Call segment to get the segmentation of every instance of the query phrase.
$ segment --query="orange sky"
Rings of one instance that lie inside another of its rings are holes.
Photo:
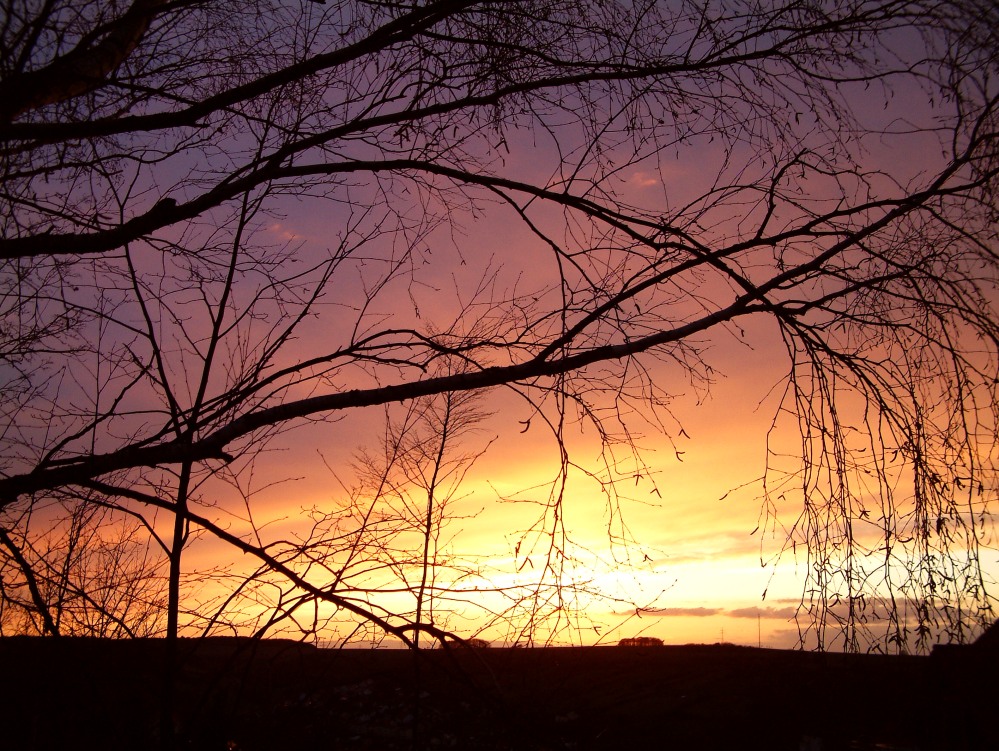
[[[765,458],[764,439],[776,405],[771,388],[781,376],[781,363],[765,345],[765,331],[753,332],[762,346],[721,348],[713,360],[720,374],[707,399],[687,387],[680,392],[672,410],[689,439],[674,434],[676,448],[651,430],[639,441],[660,495],[648,480],[621,483],[622,511],[636,542],[629,550],[618,548],[619,561],[631,556],[632,566],[614,564],[607,539],[608,506],[597,483],[574,472],[566,492],[565,519],[571,538],[591,552],[581,555],[580,578],[592,579],[600,592],[651,608],[640,617],[622,603],[585,601],[591,623],[566,639],[601,644],[641,632],[674,643],[726,641],[791,647],[796,631],[788,616],[801,591],[794,566],[785,561],[774,578],[773,566],[760,567],[761,533],[751,534],[759,524],[759,484],[737,489],[762,474]],[[533,571],[511,555],[523,529],[534,519],[532,506],[500,502],[500,496],[543,499],[557,467],[556,445],[540,426],[519,433],[527,413],[523,404],[498,392],[489,402],[496,413],[471,444],[497,439],[466,479],[456,513],[475,515],[452,523],[444,531],[457,535],[449,547],[464,558],[489,560],[491,585],[519,580],[516,567],[528,578]],[[275,443],[285,449],[259,459],[258,479],[281,476],[300,478],[266,489],[254,498],[253,509],[257,525],[266,525],[264,536],[279,539],[302,527],[302,509],[314,506],[329,508],[346,494],[323,464],[320,454],[349,483],[348,461],[359,443],[376,447],[381,428],[381,409],[347,415],[342,422],[302,428]],[[599,456],[591,431],[569,437],[573,460],[590,466]],[[194,569],[211,559],[212,551],[193,548],[185,560]],[[510,638],[503,628],[492,628],[481,635],[499,642]],[[458,622],[466,636],[477,630],[478,622]],[[782,540],[766,539],[766,550],[771,553]],[[748,609],[762,608],[759,622]],[[238,512],[237,500],[226,504]]]
[[[771,558],[784,540],[760,527],[760,479],[766,463],[765,439],[780,398],[779,382],[786,370],[786,354],[770,323],[746,321],[741,343],[728,333],[712,332],[706,358],[718,375],[708,395],[683,381],[676,367],[660,366],[653,375],[676,398],[670,407],[677,422],[666,426],[675,445],[650,429],[638,440],[659,494],[648,479],[621,483],[622,507],[636,544],[628,551],[618,550],[622,560],[630,555],[633,566],[617,565],[607,543],[608,510],[597,483],[573,473],[566,492],[565,519],[571,538],[591,552],[580,555],[579,577],[590,578],[600,592],[649,607],[641,616],[621,603],[589,602],[589,618],[572,637],[586,644],[644,633],[673,643],[725,641],[791,647],[799,635],[792,616],[802,589],[801,561],[786,555],[775,571]],[[490,560],[492,584],[512,582],[531,571],[513,552],[533,512],[530,506],[500,502],[499,497],[544,498],[558,462],[556,444],[539,424],[522,434],[520,423],[531,415],[525,404],[507,393],[494,392],[487,406],[496,412],[475,439],[497,439],[466,479],[456,512],[466,516],[445,529],[455,536],[449,549],[466,560]],[[349,485],[348,463],[357,446],[377,446],[384,411],[370,408],[329,424],[308,426],[280,438],[259,462],[260,484],[282,477],[300,478],[262,491],[253,502],[255,518],[274,538],[292,533],[301,523],[301,508],[330,506],[346,494],[323,463],[329,463]],[[482,273],[508,274],[552,264],[546,251],[508,211],[495,209],[482,220],[466,219],[452,229],[461,247],[460,257],[443,229],[431,243],[440,272],[414,291],[424,318],[445,321]],[[624,198],[648,205],[657,201],[679,203],[702,190],[716,176],[711,164],[721,159],[717,152],[695,150],[672,162],[636,166],[623,175]],[[275,236],[310,245],[328,243],[337,216],[301,205],[268,227]],[[525,134],[506,157],[510,173],[545,181],[545,149],[535,148]],[[881,141],[868,156],[879,163],[904,163],[915,173],[919,165],[913,154],[929,155],[924,136],[902,139],[894,148]],[[590,429],[568,440],[573,461],[598,467],[599,450]],[[478,631],[480,620],[462,621],[460,611],[451,623],[467,636]],[[800,501],[789,494],[780,510],[787,523],[798,513]],[[484,637],[502,642],[511,637],[499,627],[482,632]],[[187,559],[194,568],[211,554],[194,548]],[[861,114],[890,121],[896,112],[879,109]],[[327,317],[309,335],[320,336],[337,322]],[[524,287],[543,283],[526,275],[519,282]],[[916,99],[894,105],[910,113]],[[786,433],[787,449],[795,449],[794,433]],[[999,571],[994,552],[986,567]],[[308,354],[309,336],[296,345]],[[495,271],[512,258],[511,271]]]

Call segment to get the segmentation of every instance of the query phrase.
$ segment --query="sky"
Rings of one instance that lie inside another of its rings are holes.
[[[601,466],[602,448],[591,423],[571,423],[564,439],[573,467],[565,477],[556,543],[564,548],[565,608],[556,600],[545,604],[556,626],[539,626],[537,641],[604,643],[639,635],[659,637],[668,643],[715,642],[791,647],[800,637],[795,615],[803,591],[806,560],[802,551],[787,551],[781,525],[793,523],[803,501],[792,484],[769,498],[779,519],[763,512],[761,479],[769,465],[776,481],[798,447],[794,423],[782,418],[773,434],[788,358],[774,324],[751,319],[701,338],[704,359],[711,366],[711,385],[690,379],[682,366],[644,358],[651,380],[670,396],[661,433],[636,414],[630,425],[640,459],[620,445],[614,486]],[[545,569],[546,540],[529,534],[541,510],[551,513],[551,483],[559,481],[560,447],[522,399],[504,388],[486,394],[481,407],[489,414],[461,447],[474,452],[486,449],[453,489],[449,520],[441,526],[440,553],[453,563],[433,574],[465,603],[430,603],[440,624],[503,644],[520,640],[527,610],[516,611],[514,620],[489,619],[508,604],[503,595],[481,590],[522,586]],[[252,502],[220,482],[205,487],[205,500],[233,532],[258,535],[264,541],[300,539],[315,521],[309,512],[319,509],[345,546],[366,494],[355,494],[358,450],[379,451],[386,412],[379,406],[322,419],[279,434],[239,479]],[[454,212],[426,238],[426,263],[413,271],[419,282],[407,287],[406,276],[390,284],[367,312],[379,325],[416,307],[419,327],[446,326],[481,284],[495,283],[497,291],[542,289],[557,278],[552,254],[507,206],[483,201],[480,211]],[[622,168],[617,186],[619,200],[664,214],[710,191],[721,172],[724,180],[763,179],[779,156],[703,137]],[[901,183],[934,167],[941,151],[932,133],[905,130],[935,114],[923,92],[900,86],[888,101],[858,85],[841,87],[871,131],[896,130],[891,136],[854,144],[867,167],[887,169]],[[292,245],[305,260],[322,258],[349,224],[348,205],[361,214],[375,188],[357,183],[343,189],[343,203],[284,196],[259,229],[259,239]],[[509,130],[503,150],[488,155],[498,174],[543,185],[559,172],[561,155],[581,153],[568,124],[556,144],[543,128]],[[287,348],[288,360],[306,360],[348,332],[364,299],[364,267],[346,264],[329,285],[334,297]],[[419,553],[421,538],[412,534],[374,539],[369,554],[352,561],[357,583],[377,585],[407,576],[410,593],[380,595],[368,602],[411,608],[414,567],[368,570],[384,556]],[[699,239],[706,243],[733,236],[755,220],[735,207],[706,217]],[[697,308],[695,292],[714,303],[734,294],[718,280],[697,288],[690,282],[676,300],[676,321]],[[194,573],[213,570],[223,547],[204,538],[187,551],[184,564]],[[816,112],[793,112],[802,145],[821,146]],[[423,196],[381,195],[417,224]],[[167,165],[162,185],[187,180],[191,156]],[[565,229],[561,209],[537,210],[531,217],[556,231]],[[180,290],[176,309],[205,311],[193,290]],[[385,242],[371,247],[371,265],[394,250]],[[195,583],[194,600],[225,599]],[[177,339],[199,337],[194,314]],[[419,493],[411,493],[408,519],[419,518]],[[995,551],[988,550],[987,570],[999,571]],[[259,598],[272,603],[276,590],[261,586]],[[241,304],[253,296],[250,287],[235,290]],[[238,368],[241,341],[227,352]],[[249,339],[267,326],[255,321]],[[177,380],[185,378],[183,363],[176,364]],[[348,376],[334,388],[354,386]]]
[[[799,448],[792,423],[769,435],[780,404],[788,356],[773,324],[762,318],[742,321],[740,331],[714,332],[703,338],[704,357],[713,370],[712,384],[692,383],[679,366],[649,361],[651,378],[671,396],[665,434],[633,422],[643,467],[639,479],[629,476],[628,451],[611,505],[601,483],[575,469],[569,473],[561,512],[571,560],[564,575],[584,590],[570,598],[556,634],[537,630],[536,642],[605,644],[636,635],[654,636],[672,644],[721,642],[789,648],[799,643],[798,607],[801,602],[806,562],[802,551],[785,551],[781,524],[791,524],[801,509],[801,493],[788,492],[775,499],[778,523],[763,513],[761,480],[768,463],[778,471],[785,463],[766,448],[794,454]],[[499,611],[510,603],[478,590],[524,584],[542,567],[544,544],[532,550],[529,530],[540,508],[530,502],[547,500],[559,465],[558,444],[537,420],[524,430],[531,413],[523,401],[501,388],[487,395],[483,408],[492,415],[467,439],[470,449],[489,448],[469,469],[450,507],[455,517],[442,527],[441,549],[475,574],[451,583],[446,572],[439,576],[469,602],[437,606],[436,621],[464,636],[477,636],[500,644],[520,641],[523,612],[512,621],[491,622],[480,606]],[[292,539],[309,529],[309,509],[340,510],[355,480],[351,467],[359,449],[377,450],[384,430],[384,409],[371,407],[282,433],[255,462],[250,512],[240,498],[218,489],[214,501],[227,510],[234,529],[244,529],[248,512],[266,539]],[[389,315],[415,301],[422,320],[447,323],[482,278],[526,288],[543,285],[550,255],[508,209],[494,206],[474,218],[465,214],[437,229],[428,241],[434,263],[419,272],[421,284],[409,289],[399,284],[378,300],[374,313]],[[622,199],[642,205],[682,203],[708,189],[724,158],[719,146],[706,143],[655,163],[637,164],[621,175]],[[329,246],[346,221],[335,210],[306,201],[287,203],[262,231],[276,240],[294,243],[305,256]],[[519,179],[545,181],[557,154],[533,133],[513,137],[503,167]],[[869,155],[873,163],[903,162],[913,174],[919,170],[917,154],[928,155],[924,135],[877,143]],[[354,321],[348,310],[342,320],[330,313],[304,326],[289,354],[304,359],[321,350],[331,330]],[[591,425],[579,424],[568,431],[570,460],[599,473],[601,453]],[[220,548],[199,542],[184,557],[193,572],[210,568]],[[338,303],[360,294],[358,278],[346,275],[335,284]],[[412,604],[412,595],[393,595],[377,601],[404,609]],[[897,114],[878,108],[870,113],[882,126]],[[421,540],[411,535],[400,543],[418,552]],[[730,289],[705,287],[701,294],[731,295]],[[912,115],[910,104],[902,97],[893,105]],[[985,566],[995,572],[999,565],[991,551]]]
[[[566,530],[579,547],[580,565],[572,573],[608,599],[582,597],[578,603],[586,612],[578,627],[557,637],[557,643],[615,643],[618,639],[637,635],[654,636],[671,644],[727,642],[791,649],[799,639],[794,614],[802,592],[801,562],[787,556],[775,567],[773,557],[784,541],[778,532],[761,528],[760,483],[766,459],[765,442],[779,395],[772,390],[783,374],[772,348],[727,348],[716,358],[720,376],[707,395],[681,394],[672,409],[686,436],[672,443],[650,431],[640,443],[653,478],[621,482],[621,513],[634,540],[629,546],[608,547],[609,503],[596,482],[572,473],[564,507]],[[521,434],[524,407],[498,393],[489,402],[495,413],[469,442],[474,447],[494,441],[464,479],[454,510],[460,518],[444,526],[449,549],[464,560],[489,560],[490,573],[476,586],[487,587],[522,580],[512,573],[517,568],[529,579],[534,570],[512,553],[524,530],[535,519],[533,506],[502,501],[510,497],[544,500],[558,462],[555,442],[538,427]],[[275,538],[300,527],[304,508],[329,508],[347,495],[345,489],[321,463],[329,464],[348,483],[350,462],[357,442],[376,447],[382,426],[380,410],[371,409],[331,426],[308,426],[288,434],[279,453],[262,459],[262,465],[293,479],[262,491],[253,501],[255,519]],[[464,621],[461,607],[451,621],[464,636],[476,635],[499,644],[517,640],[508,625],[479,631],[480,623],[474,616]],[[598,459],[598,447],[588,434],[570,438],[573,459],[587,466]],[[196,549],[186,559],[194,569],[200,566]],[[790,516],[797,512],[792,502],[784,511]]]
[[[621,514],[633,539],[627,547],[608,547],[609,506],[598,483],[572,472],[565,494],[565,527],[582,561],[572,575],[589,582],[607,599],[583,597],[575,604],[586,612],[578,624],[557,636],[556,643],[609,643],[638,634],[660,638],[668,644],[717,641],[791,648],[799,637],[793,613],[801,595],[801,565],[785,558],[775,570],[771,558],[784,542],[779,534],[761,528],[760,479],[767,459],[765,440],[777,407],[784,368],[781,346],[768,322],[747,322],[744,341],[717,339],[707,352],[717,378],[708,391],[680,380],[676,368],[662,367],[662,385],[674,395],[670,439],[649,428],[638,441],[651,476],[620,481]],[[539,424],[521,433],[529,413],[522,402],[503,392],[492,392],[486,402],[492,416],[468,442],[473,447],[492,443],[463,481],[455,514],[466,517],[446,525],[450,550],[464,560],[489,561],[488,586],[520,580],[512,571],[532,572],[512,552],[534,518],[535,507],[502,499],[545,500],[558,463],[557,445]],[[358,446],[377,447],[383,426],[383,410],[374,408],[345,415],[339,422],[300,427],[277,440],[258,462],[259,484],[270,478],[294,478],[261,491],[253,500],[253,517],[273,537],[300,530],[305,508],[332,508],[346,496],[351,474],[348,468]],[[479,229],[470,245],[485,258],[516,251],[530,240],[516,231]],[[459,609],[450,622],[464,636],[476,635],[499,644],[518,640],[509,625],[481,628],[482,620]],[[584,466],[598,466],[599,444],[589,429],[569,435],[570,456]],[[298,225],[293,215],[270,228],[309,241],[323,232],[314,218],[304,217]],[[440,295],[430,296],[424,315],[448,311],[453,289],[442,279]],[[212,555],[194,548],[185,559],[195,570]],[[637,171],[631,181],[644,191],[653,187],[651,174]],[[308,351],[308,335],[299,344]]]
[[[779,406],[787,357],[774,326],[764,320],[747,320],[738,335],[714,332],[706,341],[705,357],[715,372],[710,388],[688,382],[675,366],[652,365],[652,378],[672,396],[667,436],[650,429],[636,439],[646,466],[640,479],[619,480],[613,513],[600,483],[575,470],[569,474],[561,511],[573,561],[565,574],[588,590],[568,604],[583,613],[565,617],[569,625],[550,638],[557,643],[610,643],[635,635],[654,636],[670,644],[719,641],[790,649],[801,637],[795,617],[803,593],[805,559],[799,550],[781,552],[785,539],[779,524],[792,524],[801,507],[800,493],[781,495],[777,525],[762,512],[761,479],[768,462],[780,469],[782,461],[767,453],[768,434]],[[452,584],[472,601],[494,607],[478,589],[524,583],[541,565],[543,546],[526,556],[537,507],[528,502],[546,500],[559,463],[556,441],[537,424],[522,430],[531,412],[514,396],[501,390],[487,395],[485,408],[492,416],[468,439],[469,447],[490,446],[467,473],[451,507],[456,517],[443,526],[442,549],[468,567],[486,566],[480,574]],[[352,480],[350,465],[359,447],[377,448],[384,426],[384,410],[375,407],[339,417],[334,423],[309,425],[281,436],[258,462],[258,484],[287,479],[256,494],[252,517],[271,536],[295,535],[310,508],[334,509],[347,496]],[[446,321],[483,275],[519,272],[521,285],[530,287],[531,253],[544,265],[548,257],[524,226],[499,209],[439,229],[429,242],[439,275],[420,273],[425,286],[410,290],[424,319]],[[622,176],[624,199],[647,205],[658,201],[678,203],[707,188],[722,157],[717,146],[685,151],[672,163],[638,164]],[[266,227],[269,234],[308,247],[328,244],[337,224],[336,215],[289,203],[283,216]],[[442,605],[436,617],[459,633],[509,644],[519,639],[516,623],[491,623],[473,607]],[[514,139],[505,167],[522,179],[543,179],[554,154],[532,135]],[[922,135],[878,144],[870,155],[873,164],[903,161],[912,172],[918,172],[917,154],[928,154]],[[568,436],[570,458],[584,467],[600,468],[600,447],[589,427]],[[782,424],[770,447],[793,454],[798,449],[792,425]],[[295,344],[306,357],[331,321],[325,318]],[[196,569],[211,556],[211,547],[189,551],[186,561]],[[629,543],[608,544],[608,528],[621,535],[623,518]],[[869,114],[883,125],[895,115],[879,108]],[[893,105],[912,115],[914,106],[901,97]],[[991,551],[985,566],[995,572],[999,565]],[[420,539],[407,538],[414,550]]]

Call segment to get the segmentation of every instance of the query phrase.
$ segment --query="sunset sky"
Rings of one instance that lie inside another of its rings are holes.
[[[70,578],[80,578],[73,607],[88,613],[89,558],[68,571],[80,528],[104,551],[102,534],[127,529],[127,549],[148,551],[169,633],[252,633],[365,644],[454,634],[506,644],[608,644],[629,636],[794,647],[807,624],[806,647],[888,648],[913,621],[945,634],[958,607],[957,630],[992,619],[988,588],[999,575],[994,515],[999,429],[994,123],[997,119],[992,30],[967,29],[963,4],[610,2],[264,3],[221,11],[198,3],[138,3],[121,19],[118,6],[29,10],[5,34],[10,103],[0,106],[4,221],[0,366],[10,404],[0,411],[0,532],[0,563],[15,572],[19,626],[59,633],[32,578],[37,569],[61,608]],[[65,46],[102,72],[83,81]],[[833,637],[848,612],[851,644]]]
[[[608,600],[582,599],[576,603],[585,611],[578,627],[555,641],[608,644],[639,633],[673,643],[722,641],[792,648],[800,638],[794,615],[802,595],[804,550],[787,551],[777,559],[785,540],[778,524],[790,525],[801,511],[800,493],[788,492],[783,498],[777,526],[763,514],[761,478],[767,463],[767,439],[780,401],[788,358],[771,321],[748,319],[739,331],[715,332],[702,339],[705,359],[714,371],[713,384],[691,383],[679,367],[658,364],[657,383],[673,396],[666,437],[650,425],[636,442],[650,471],[637,481],[619,480],[621,511],[635,544],[608,546],[608,503],[597,482],[573,471],[565,493],[565,526],[580,556],[575,575],[590,582]],[[558,465],[558,445],[539,423],[521,433],[530,412],[522,401],[502,390],[492,392],[485,403],[492,416],[467,442],[474,449],[493,442],[463,482],[454,514],[462,517],[446,525],[447,549],[466,561],[482,561],[492,572],[477,586],[490,587],[528,580],[534,572],[513,554],[522,532],[535,520],[536,508],[508,500],[545,500]],[[302,509],[333,506],[347,495],[329,468],[349,485],[349,465],[358,447],[377,448],[384,426],[384,410],[377,407],[344,415],[331,424],[303,427],[273,443],[281,452],[259,459],[258,487],[274,479],[296,478],[260,492],[253,501],[254,519],[272,535],[301,528]],[[458,224],[438,232],[434,252],[444,274],[412,292],[424,317],[447,321],[458,307],[464,282],[474,287],[483,271],[531,268],[525,254],[547,259],[534,237],[500,208],[480,219],[457,217]],[[684,153],[675,163],[634,169],[623,178],[628,201],[679,203],[705,190],[714,173],[703,165],[723,158],[707,145]],[[285,217],[267,228],[274,236],[310,247],[337,231],[335,216],[290,203]],[[545,179],[537,166],[554,157],[531,136],[524,136],[506,159],[510,174],[520,179]],[[925,134],[892,145],[878,144],[870,158],[903,164],[916,173],[919,158],[930,159],[934,152],[917,146]],[[571,460],[599,472],[599,445],[588,425],[568,434]],[[793,466],[799,440],[794,424],[785,420],[770,437],[772,451],[785,451],[793,460],[770,456],[773,468]],[[464,620],[460,606],[447,622],[466,637],[475,633],[500,643],[515,640],[508,627],[491,627],[480,633],[480,616]],[[892,104],[900,113],[913,114],[925,103],[900,97]],[[304,358],[317,346],[305,335],[294,345]],[[187,558],[196,569],[200,560],[196,552]],[[461,249],[456,251],[450,231],[456,231]],[[885,109],[874,113],[883,126]]]

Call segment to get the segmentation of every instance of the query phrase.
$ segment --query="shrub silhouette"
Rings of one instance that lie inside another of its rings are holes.
[[[641,636],[643,637],[634,637],[621,639],[618,643],[618,646],[625,647],[638,647],[659,646],[663,646],[663,642],[661,639],[653,637]]]

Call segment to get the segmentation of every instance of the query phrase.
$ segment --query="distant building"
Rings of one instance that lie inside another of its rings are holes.
[[[627,647],[640,647],[663,646],[663,641],[661,639],[653,637],[641,636],[621,639],[618,643],[618,646]]]

